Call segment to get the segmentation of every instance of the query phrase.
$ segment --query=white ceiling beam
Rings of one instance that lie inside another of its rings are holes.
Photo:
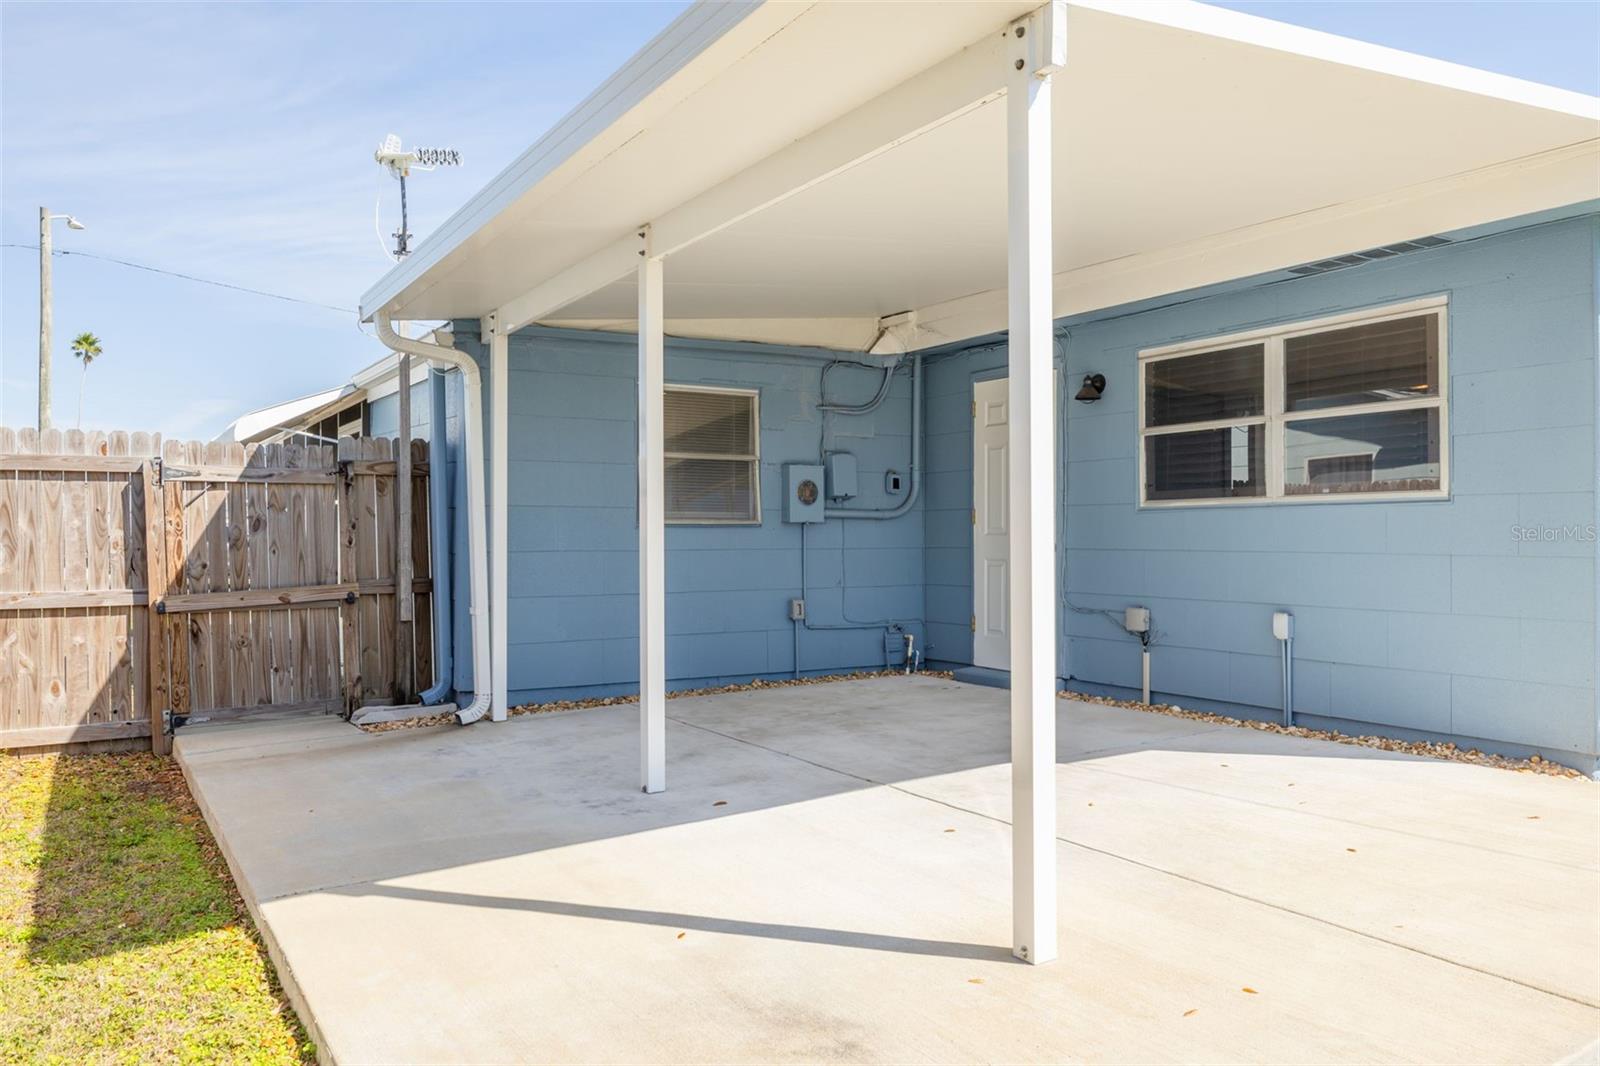
[[[649,221],[654,246],[660,256],[670,256],[737,223],[990,102],[1003,94],[1005,36],[999,27],[995,32],[677,207]],[[631,231],[498,309],[506,332],[549,316],[586,295],[629,275],[638,265],[639,235]]]
[[[508,302],[499,309],[498,314],[505,332],[509,334],[530,323],[546,317],[605,286],[622,279],[638,269],[640,258],[638,252],[640,237],[635,233],[619,240],[550,278],[523,295]]]
[[[1059,272],[1053,277],[1053,315],[1058,318],[1187,291],[1417,237],[1463,229],[1497,219],[1518,217],[1600,198],[1600,141],[1590,141],[1365,199],[1346,202],[1177,245]],[[1003,331],[1007,322],[1007,291],[993,289],[918,308],[915,313],[919,335],[910,345],[918,349]]]

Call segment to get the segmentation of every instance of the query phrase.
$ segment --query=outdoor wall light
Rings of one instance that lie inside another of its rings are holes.
[[[1075,400],[1086,403],[1093,403],[1101,398],[1106,387],[1106,379],[1103,374],[1091,373],[1084,376],[1081,388],[1077,393]]]

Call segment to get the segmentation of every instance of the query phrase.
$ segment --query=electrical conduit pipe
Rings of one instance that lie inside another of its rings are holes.
[[[911,456],[908,474],[910,482],[906,497],[900,504],[892,508],[880,509],[855,509],[839,507],[825,507],[824,519],[867,519],[886,520],[900,517],[910,512],[919,497],[922,461],[922,357],[919,353],[912,356],[912,401]]]
[[[464,444],[463,462],[466,472],[470,578],[469,599],[473,652],[473,681],[476,691],[472,703],[457,710],[455,717],[460,725],[472,724],[490,711],[492,677],[490,652],[486,490],[483,451],[483,412],[480,370],[475,360],[460,351],[401,336],[394,329],[390,316],[382,311],[373,317],[378,339],[396,353],[405,352],[430,361],[432,365],[444,364],[462,372],[464,403],[462,433]]]

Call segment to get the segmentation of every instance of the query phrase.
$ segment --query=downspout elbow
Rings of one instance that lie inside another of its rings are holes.
[[[489,714],[492,694],[491,681],[487,539],[486,522],[487,514],[482,441],[483,433],[481,374],[476,361],[464,353],[421,340],[401,336],[394,330],[391,315],[378,311],[373,318],[377,337],[386,347],[460,370],[463,376],[464,407],[463,420],[464,462],[467,482],[470,586],[469,605],[472,628],[474,700],[456,712],[455,718],[461,726],[473,723]]]

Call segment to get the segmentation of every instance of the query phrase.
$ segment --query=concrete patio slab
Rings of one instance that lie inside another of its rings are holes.
[[[1035,968],[1011,960],[1006,692],[918,676],[757,690],[670,702],[668,792],[650,797],[637,792],[636,709],[626,706],[370,736],[330,718],[212,726],[180,733],[176,751],[325,1058],[342,1062],[679,1061],[1559,1061],[1600,1039],[1600,794],[1592,783],[1509,773],[1070,701],[1059,707],[1061,960]]]

